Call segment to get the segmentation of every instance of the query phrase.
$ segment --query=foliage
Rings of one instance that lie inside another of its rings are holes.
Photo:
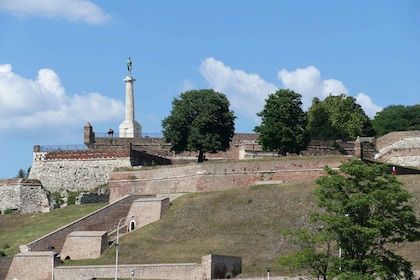
[[[365,113],[360,105],[356,103],[356,98],[343,94],[335,96],[330,94],[322,102],[318,98],[314,98],[311,106],[308,110],[308,125],[312,138],[316,139],[325,140],[341,139],[346,140],[350,139],[353,140],[357,138],[357,136],[374,136],[374,131],[371,123],[368,117]]]
[[[200,90],[191,90],[180,94],[179,98],[173,98],[171,114],[162,121],[163,133],[167,143],[171,143],[171,151],[178,153],[185,151],[199,151],[199,161],[203,160],[203,153],[207,152],[214,153],[220,151],[226,151],[229,147],[230,141],[234,134],[234,121],[235,117],[233,111],[229,110],[230,103],[224,94],[216,92],[211,89],[204,89]]]
[[[317,198],[317,205],[322,209],[311,213],[311,226],[295,231],[287,232],[294,242],[299,247],[296,253],[280,260],[296,267],[308,268],[314,276],[324,279],[366,280],[383,279],[412,279],[411,263],[395,253],[396,249],[406,242],[412,242],[420,240],[420,224],[415,215],[413,208],[409,203],[412,194],[402,188],[402,183],[394,176],[386,173],[387,167],[380,165],[369,165],[357,160],[342,163],[339,171],[326,167],[327,176],[323,176],[316,180],[318,186],[314,193]]]
[[[284,235],[291,237],[292,243],[298,246],[298,250],[293,254],[281,257],[279,261],[280,264],[290,266],[294,269],[300,269],[304,268],[309,269],[309,273],[315,277],[324,279],[324,280],[328,279],[329,270],[336,258],[333,253],[333,243],[332,237],[328,232],[323,230],[323,226],[319,225],[320,226],[313,230],[303,229],[292,231],[289,230],[284,232]]]
[[[342,256],[340,260],[340,272],[344,273],[342,279],[360,279],[353,274],[365,277],[372,275],[381,279],[400,279],[404,277],[408,280],[412,278],[411,264],[392,250],[404,243],[420,240],[420,224],[416,217],[412,206],[408,203],[411,196],[409,192],[403,189],[401,184],[394,175],[386,174],[387,167],[378,165],[368,165],[360,161],[354,161],[343,163],[340,167],[340,172],[327,167],[326,171],[328,175],[321,177],[316,181],[319,186],[315,193],[318,199],[318,206],[322,207],[327,212],[317,214],[315,220],[325,224],[325,229],[335,235],[337,242],[342,250]]]
[[[420,130],[420,105],[418,104],[413,106],[393,105],[389,106],[385,108],[381,111],[376,114],[372,122],[377,135],[377,136],[381,136],[394,131]]]
[[[79,193],[81,192],[75,192],[67,191],[67,205],[74,205],[76,201],[76,197],[81,194]]]
[[[306,128],[307,126],[307,115],[302,109],[301,95],[290,90],[283,89],[269,95],[263,110],[256,115],[262,117],[262,123],[254,128],[255,132],[260,134],[258,140],[264,150],[272,151],[276,151],[280,154],[285,155],[288,153],[294,153],[298,154],[302,151],[307,149],[310,141],[310,135]]]
[[[16,177],[17,178],[27,178],[27,174],[23,169],[19,169],[18,174]]]

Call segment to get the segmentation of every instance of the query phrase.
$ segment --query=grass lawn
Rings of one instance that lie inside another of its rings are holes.
[[[27,214],[10,214],[0,215],[0,255],[12,256],[19,252],[19,245],[27,244],[63,226],[88,214],[106,205],[107,204],[87,204],[85,205],[72,205],[59,209],[54,209],[47,213]]]

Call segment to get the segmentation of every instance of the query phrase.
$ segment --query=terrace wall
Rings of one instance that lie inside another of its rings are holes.
[[[341,162],[348,160],[353,157],[345,156],[333,156],[329,157],[307,158],[296,157],[292,158],[288,157],[283,159],[260,161],[241,161],[219,162],[216,165],[211,162],[170,167],[136,171],[119,171],[111,173],[109,182],[110,196],[110,202],[114,201],[128,194],[160,194],[190,192],[211,191],[229,189],[252,185],[260,181],[276,182],[280,181],[284,182],[295,181],[311,181],[324,174],[324,167],[328,165],[333,168],[338,167]]]

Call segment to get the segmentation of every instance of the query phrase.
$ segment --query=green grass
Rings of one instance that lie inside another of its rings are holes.
[[[243,276],[261,276],[267,267],[271,267],[271,275],[287,275],[291,273],[277,263],[278,258],[289,253],[295,249],[281,233],[285,229],[296,229],[308,223],[307,213],[316,208],[315,200],[311,193],[316,186],[312,183],[287,183],[275,185],[264,185],[214,192],[186,194],[174,201],[166,214],[159,221],[137,230],[120,238],[119,264],[185,263],[190,262],[201,263],[201,257],[210,253],[217,254],[238,256],[242,257],[243,265]],[[417,215],[420,219],[420,175],[398,176],[412,194]],[[75,261],[75,260],[66,261],[63,265],[82,265],[115,264],[115,249],[112,245],[100,259]],[[420,268],[420,242],[412,244],[406,244],[400,251],[406,258],[412,262],[415,268]],[[4,242],[4,238],[9,235],[7,243],[14,238],[14,234],[3,230],[4,218],[14,219],[17,215],[0,216],[0,247]],[[26,226],[21,222],[20,231],[27,230],[32,232],[38,225],[36,218],[28,219]],[[73,212],[81,206],[71,206],[75,208],[68,208],[52,211],[58,214],[54,217],[50,216],[45,220],[58,219],[67,212]],[[25,244],[45,234],[40,232],[36,237],[30,238],[18,244]],[[57,228],[50,224],[51,229]],[[36,214],[41,216],[50,214]]]
[[[48,213],[26,214],[14,214],[0,215],[0,251],[4,252],[6,256],[12,256],[19,252],[19,245],[27,244],[41,237],[46,234],[55,230],[106,205],[107,204],[88,204],[84,205],[71,205],[64,208],[52,210]]]

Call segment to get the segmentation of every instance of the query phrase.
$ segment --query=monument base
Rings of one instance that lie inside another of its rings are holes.
[[[125,120],[124,122],[120,124],[119,129],[119,137],[122,138],[140,138],[141,136],[141,125],[135,120]]]

